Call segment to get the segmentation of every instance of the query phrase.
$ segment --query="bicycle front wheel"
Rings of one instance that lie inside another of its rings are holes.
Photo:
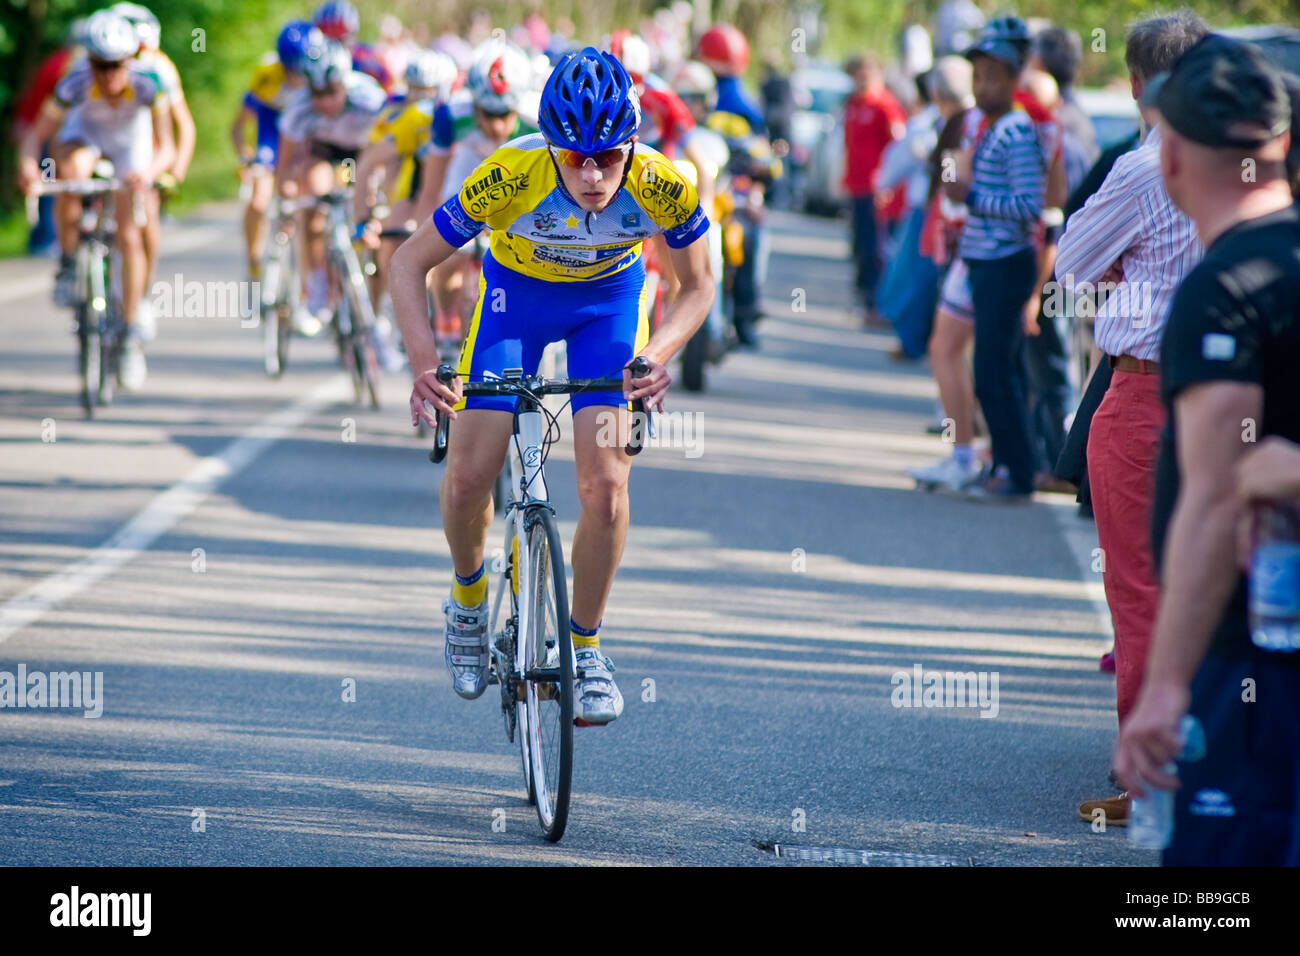
[[[570,630],[565,568],[561,539],[552,514],[540,508],[530,518],[527,531],[528,569],[530,577],[529,612],[524,630],[525,692],[533,787],[539,819],[546,841],[559,842],[566,826],[570,800],[573,756],[574,661]]]

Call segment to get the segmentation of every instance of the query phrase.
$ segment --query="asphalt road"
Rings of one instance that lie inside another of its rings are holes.
[[[1104,795],[1115,721],[1113,679],[1096,668],[1109,640],[1097,608],[1101,580],[1087,565],[1095,539],[1065,498],[1041,498],[1025,509],[971,504],[914,491],[900,470],[944,453],[923,428],[933,418],[935,389],[924,369],[889,362],[890,339],[856,330],[846,309],[849,273],[843,223],[777,215],[761,349],[732,356],[711,374],[708,394],[672,393],[669,408],[696,415],[693,447],[648,449],[636,462],[631,484],[633,530],[601,632],[628,705],[610,728],[578,730],[573,812],[562,844],[543,844],[492,694],[468,703],[453,695],[442,663],[440,606],[451,570],[435,501],[438,475],[406,419],[406,373],[387,376],[381,413],[352,406],[327,341],[294,340],[291,371],[275,383],[262,373],[259,335],[233,315],[163,318],[146,388],[86,422],[75,399],[74,343],[67,314],[49,304],[49,262],[0,262],[0,672],[102,671],[102,716],[71,709],[0,708],[0,864],[198,865],[587,863],[789,865],[756,843],[872,851],[870,861],[1118,865],[1156,862],[1126,845],[1122,829],[1098,833],[1074,816],[1078,800]],[[222,282],[243,278],[234,208],[218,207],[169,229],[159,282]],[[893,707],[894,676],[918,668],[996,677],[997,707]],[[568,442],[553,453],[547,473],[566,537],[578,512]]]

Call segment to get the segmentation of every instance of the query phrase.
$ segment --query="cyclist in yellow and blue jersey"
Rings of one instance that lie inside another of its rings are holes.
[[[578,394],[572,400],[575,459],[582,510],[572,546],[574,577],[571,621],[577,668],[575,718],[585,724],[605,724],[621,715],[623,704],[610,661],[599,646],[599,627],[626,538],[628,515],[627,401],[642,398],[648,409],[660,409],[671,379],[664,367],[702,324],[714,298],[705,237],[709,223],[692,186],[663,155],[634,141],[641,109],[630,77],[613,56],[589,47],[561,59],[542,91],[538,117],[541,133],[514,139],[491,154],[394,256],[391,289],[415,379],[411,400],[412,417],[433,423],[432,409],[458,421],[439,497],[456,579],[445,605],[444,656],[456,693],[471,700],[483,693],[488,675],[487,583],[482,573],[485,537],[492,518],[492,487],[504,461],[512,426],[512,400],[461,396],[459,378],[447,387],[436,379],[438,356],[426,311],[424,275],[486,226],[493,230],[483,265],[478,306],[462,349],[459,368],[462,378],[498,375],[510,367],[533,373],[548,342],[566,341],[569,373],[574,378],[605,377],[623,370],[624,392]],[[641,242],[663,232],[682,288],[662,324],[650,337],[638,309],[644,285]],[[625,368],[636,354],[648,359],[650,372],[634,380]]]
[[[266,214],[273,191],[273,172],[277,159],[278,123],[281,112],[305,82],[301,72],[302,63],[310,50],[324,47],[324,36],[306,21],[294,20],[286,23],[277,37],[275,53],[267,55],[255,70],[231,129],[231,139],[241,163],[240,178],[248,190],[248,200],[243,221],[250,279],[258,279],[266,237]],[[249,143],[248,127],[255,123],[255,143]]]

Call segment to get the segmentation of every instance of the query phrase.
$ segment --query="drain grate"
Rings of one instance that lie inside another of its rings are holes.
[[[780,859],[790,861],[874,867],[951,867],[974,866],[973,859],[962,860],[953,857],[931,854],[836,847],[824,847],[770,843],[754,839],[753,845],[764,851],[771,852]]]

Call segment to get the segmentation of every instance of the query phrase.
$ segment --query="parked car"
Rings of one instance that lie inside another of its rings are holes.
[[[1128,89],[1077,88],[1074,92],[1078,105],[1092,122],[1097,146],[1102,151],[1131,135],[1137,130],[1139,123],[1139,113],[1137,105]]]
[[[792,73],[791,80],[798,106],[791,119],[791,155],[795,200],[806,212],[835,214],[845,206],[847,199],[842,186],[843,164],[843,138],[842,115],[843,104],[852,88],[852,80],[841,68],[827,63],[812,61]]]

